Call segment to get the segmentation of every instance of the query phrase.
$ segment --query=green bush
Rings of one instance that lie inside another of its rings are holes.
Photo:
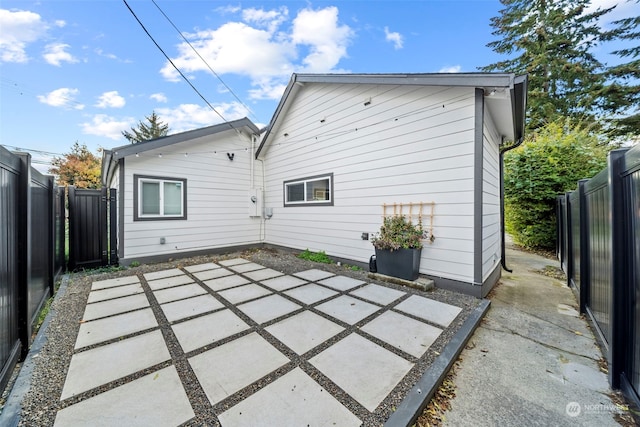
[[[320,263],[331,264],[334,262],[327,256],[324,251],[316,252],[309,251],[309,249],[304,250],[306,251],[301,252],[298,256],[298,258]]]
[[[505,154],[505,223],[506,231],[513,236],[516,243],[532,249],[555,249],[556,200],[558,195],[576,189],[578,180],[592,177],[606,166],[606,157],[610,148],[599,141],[597,137],[584,128],[563,123],[553,122],[539,129],[527,139],[523,145]]]

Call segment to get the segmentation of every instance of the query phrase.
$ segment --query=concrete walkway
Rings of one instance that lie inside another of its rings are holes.
[[[536,272],[548,266],[558,267],[558,263],[533,254],[519,251],[507,245],[507,263],[514,273],[504,273],[500,284],[489,296],[491,307],[461,355],[461,361],[455,377],[456,397],[451,401],[452,410],[445,413],[446,425],[455,426],[471,425],[478,426],[558,426],[569,425],[592,426],[619,426],[612,416],[620,411],[611,400],[606,374],[600,371],[598,363],[602,356],[587,322],[579,316],[576,300],[571,290],[561,281]]]
[[[295,425],[358,426],[366,422],[367,414],[373,414],[460,312],[460,308],[430,299],[421,294],[365,282],[315,269],[287,275],[241,258],[209,263],[108,280],[93,282],[60,399],[61,407],[55,419],[55,426],[106,425],[175,426],[197,422],[195,408],[205,408],[224,426],[278,426]]]

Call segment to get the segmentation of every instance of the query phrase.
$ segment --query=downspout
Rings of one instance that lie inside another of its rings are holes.
[[[501,227],[501,265],[504,270],[510,273],[513,272],[506,265],[505,235],[504,203],[504,154],[508,151],[512,150],[520,146],[524,142],[524,137],[522,137],[514,144],[500,149],[499,156],[500,187],[500,205]]]

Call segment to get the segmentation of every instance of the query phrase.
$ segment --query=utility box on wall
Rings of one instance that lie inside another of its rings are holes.
[[[262,214],[263,205],[262,201],[263,197],[263,193],[261,188],[254,188],[249,190],[248,202],[249,208],[249,217],[260,217]]]

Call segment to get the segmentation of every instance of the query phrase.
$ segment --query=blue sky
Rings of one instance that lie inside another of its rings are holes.
[[[61,0],[27,1],[3,0],[0,9],[0,139],[2,145],[59,154],[68,152],[75,141],[85,144],[93,151],[127,144],[121,134],[155,111],[174,133],[214,124],[247,116],[260,127],[268,123],[292,72],[333,73],[394,73],[473,72],[480,66],[502,59],[485,46],[494,39],[489,19],[498,15],[501,5],[498,0],[348,1],[246,1],[238,2],[191,0],[128,0],[128,4],[152,36],[217,113],[181,78],[136,20],[122,0],[80,1]],[[608,20],[639,14],[639,4],[613,0],[595,0],[594,7],[621,3]],[[617,60],[608,54],[615,46],[600,46],[599,58],[612,64]],[[48,156],[31,152],[37,162],[47,162]],[[174,24],[197,51],[199,57],[176,30]]]

